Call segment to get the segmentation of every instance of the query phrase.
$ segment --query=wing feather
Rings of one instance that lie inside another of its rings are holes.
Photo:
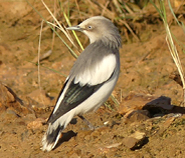
[[[79,105],[79,104],[85,100],[96,91],[101,87],[103,83],[102,84],[94,85],[96,86],[91,86],[87,84],[83,86],[82,86],[78,83],[76,84],[72,81],[66,92],[66,93],[63,99],[60,103],[57,110],[51,114],[48,120],[48,123],[52,123],[56,120],[61,116],[68,112],[72,109]]]
[[[94,85],[100,84],[102,83],[109,79],[115,69],[116,65],[116,58],[115,54],[110,54],[106,56],[101,60],[102,61],[95,64],[91,67],[87,67],[85,71],[81,72],[75,76],[75,78],[74,82],[76,83],[80,83],[80,85],[87,85],[85,84]]]

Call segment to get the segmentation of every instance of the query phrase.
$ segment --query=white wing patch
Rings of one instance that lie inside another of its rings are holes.
[[[75,84],[78,83],[82,86],[86,84],[95,85],[99,84],[109,79],[115,69],[116,65],[116,56],[114,54],[110,54],[102,59],[101,62],[98,63],[92,67],[88,68],[87,69],[87,70],[77,75],[74,80]]]

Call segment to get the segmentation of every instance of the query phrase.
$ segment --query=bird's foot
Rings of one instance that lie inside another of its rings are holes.
[[[98,127],[95,127],[86,119],[82,116],[80,115],[77,116],[82,119],[87,125],[90,129],[90,130],[94,130]]]

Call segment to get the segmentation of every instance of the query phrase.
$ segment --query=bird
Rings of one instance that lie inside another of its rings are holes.
[[[86,122],[92,128],[91,124],[82,116],[88,112],[97,110],[110,96],[117,82],[119,76],[120,70],[120,60],[119,49],[121,46],[121,37],[118,28],[114,25],[112,21],[102,16],[94,16],[85,20],[78,25],[69,27],[66,29],[71,30],[79,31],[88,36],[90,43],[79,56],[75,62],[68,76],[65,81],[57,100],[54,108],[49,117],[47,121],[48,128],[42,139],[42,151],[49,151],[53,150],[56,146],[63,131],[73,118],[73,117],[78,116]]]

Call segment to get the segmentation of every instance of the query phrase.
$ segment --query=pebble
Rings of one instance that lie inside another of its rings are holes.
[[[142,141],[146,138],[146,134],[143,132],[136,131],[136,132],[127,137],[126,136],[123,140],[123,144],[128,148],[132,150],[136,150],[134,149],[141,147],[144,143],[144,141]]]
[[[37,119],[27,124],[27,129],[37,129],[43,126],[43,124],[45,121],[45,120],[41,118],[37,118]]]

